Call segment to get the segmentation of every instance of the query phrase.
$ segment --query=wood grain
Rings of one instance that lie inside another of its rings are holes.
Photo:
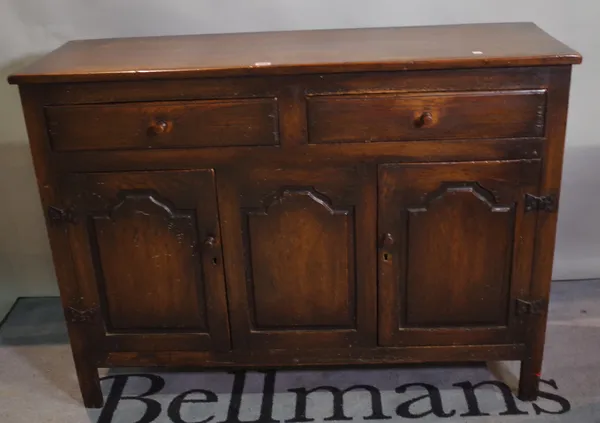
[[[381,245],[379,258],[380,286],[380,340],[386,345],[425,343],[472,343],[476,332],[480,343],[502,338],[507,342],[521,342],[520,321],[514,312],[513,302],[528,289],[529,278],[520,266],[530,266],[533,252],[532,244],[521,245],[520,239],[534,237],[535,214],[524,212],[525,193],[536,192],[540,169],[540,161],[516,161],[508,162],[421,164],[384,164],[379,167],[379,222],[380,238],[386,235],[395,241]],[[465,328],[478,329],[474,332]]]
[[[581,55],[551,37],[532,23],[499,23],[395,28],[377,28],[233,34],[223,34],[72,41],[20,72],[9,76],[10,83],[23,83],[188,78],[211,76],[228,76],[288,74],[345,72],[455,68],[496,67],[540,65],[561,65],[581,63]]]
[[[110,330],[194,330],[205,333],[208,327],[203,295],[202,272],[200,262],[196,259],[198,244],[196,222],[193,213],[171,209],[153,194],[128,195],[105,215],[93,217],[92,229],[97,250],[97,265],[102,272],[102,279],[108,304]]]
[[[527,91],[484,92],[459,92],[416,94],[344,95],[338,96],[317,96],[308,98],[309,132],[309,143],[362,142],[366,143],[388,141],[442,139],[511,138],[541,137],[544,133],[545,90]]]
[[[409,210],[407,242],[409,268],[406,283],[406,325],[419,327],[440,326],[452,326],[507,325],[507,307],[514,225],[514,211],[511,205],[496,206],[486,200],[476,186],[457,184],[434,199],[425,208]],[[430,257],[429,264],[421,262],[423,257]]]
[[[187,171],[106,173],[94,173],[67,175],[62,179],[66,202],[71,205],[76,220],[69,230],[75,262],[80,263],[80,282],[93,287],[97,303],[102,305],[105,316],[106,337],[113,333],[122,333],[124,338],[139,339],[146,333],[162,334],[163,342],[183,332],[198,349],[229,348],[229,334],[223,270],[220,256],[203,244],[209,237],[219,243],[219,230],[213,171],[209,170]]]
[[[335,348],[306,350],[299,352],[291,350],[277,350],[246,351],[236,353],[190,352],[173,351],[169,352],[109,352],[97,364],[101,366],[128,366],[137,365],[152,367],[172,367],[191,366],[203,368],[234,368],[309,367],[335,366],[339,368],[343,367],[373,365],[394,365],[412,363],[443,362],[464,362],[506,360],[518,360],[522,355],[525,347],[521,344],[512,345],[493,344],[489,345],[438,346],[366,349],[362,348],[340,349]]]
[[[354,303],[356,282],[354,232],[355,218],[352,209],[334,208],[324,196],[313,190],[301,189],[285,189],[273,197],[265,208],[248,212],[246,230],[249,265],[252,274],[255,321],[255,329],[288,328],[353,327],[356,316]]]
[[[274,145],[278,143],[277,103],[275,99],[248,99],[231,101],[201,101],[138,103],[124,103],[97,105],[51,106],[46,108],[46,113],[52,146],[57,151],[173,148],[185,147]]]
[[[321,95],[380,93],[423,93],[430,92],[531,90],[547,88],[551,67],[517,67],[512,68],[485,68],[446,70],[428,70],[405,72],[378,71],[372,72],[288,75],[276,76],[219,77],[198,79],[149,80],[89,82],[43,84],[45,93],[42,100],[47,106],[64,105],[82,105],[135,102],[221,100],[260,98],[277,98],[283,110],[280,120],[295,115],[289,111],[290,104],[303,107],[304,96]],[[294,136],[302,135],[292,132]]]
[[[513,23],[410,28],[389,28],[76,41],[69,43],[8,80],[19,85],[34,162],[76,368],[85,406],[100,407],[102,402],[97,366],[250,367],[389,364],[439,361],[522,360],[519,397],[532,401],[538,394],[557,214],[551,210],[525,210],[525,195],[559,197],[571,66],[582,58],[532,24]],[[538,315],[526,312],[528,301],[541,304]]]
[[[526,357],[522,362],[520,375],[519,396],[522,400],[533,400],[537,398],[539,381],[541,375],[547,316],[547,305],[549,300],[554,256],[554,249],[556,237],[557,213],[544,213],[539,216],[537,227],[536,247],[530,286],[530,298],[542,299],[545,305],[541,314],[529,316],[527,320],[527,335],[530,340]],[[553,124],[548,130],[547,141],[544,146],[545,165],[541,175],[540,192],[546,194],[554,194],[558,198],[560,191],[564,150],[564,143],[566,128],[571,76],[571,67],[558,67],[552,69],[551,78],[552,84],[548,94],[548,115]]]
[[[375,280],[374,269],[366,258],[357,261],[358,245],[373,244],[375,218],[374,209],[366,204],[374,204],[373,191],[366,186],[364,173],[358,168],[341,168],[319,169],[266,167],[262,168],[229,170],[228,175],[220,179],[220,211],[228,226],[224,228],[224,244],[232,330],[234,334],[234,348],[274,348],[327,345],[333,346],[374,345]],[[364,252],[374,257],[374,250]]]

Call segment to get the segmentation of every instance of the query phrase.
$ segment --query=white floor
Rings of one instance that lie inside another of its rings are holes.
[[[534,403],[525,403],[503,395],[497,386],[487,385],[476,389],[476,404],[468,403],[465,385],[500,379],[508,386],[515,387],[519,368],[516,363],[492,363],[490,369],[484,366],[442,367],[430,366],[298,371],[280,371],[268,374],[252,372],[235,376],[226,372],[180,373],[159,373],[146,369],[129,369],[108,373],[111,377],[102,382],[105,395],[111,398],[104,410],[86,410],[82,406],[58,299],[24,299],[19,302],[0,331],[0,423],[82,423],[89,422],[110,423],[195,422],[226,423],[255,422],[264,404],[268,404],[263,421],[272,422],[293,421],[302,404],[298,402],[300,392],[325,385],[342,390],[355,385],[367,385],[375,388],[375,395],[359,388],[344,395],[338,413],[354,422],[371,421],[393,422],[407,421],[428,422],[442,420],[446,422],[560,422],[586,423],[600,422],[600,281],[554,283],[551,301],[544,366],[542,374],[544,395]],[[335,414],[331,392],[319,391],[307,397],[305,418],[294,421],[330,421]],[[150,410],[141,400],[122,398],[128,395],[139,396],[152,387],[156,388],[145,400],[154,405]],[[373,413],[373,395],[381,400],[380,414],[368,420],[363,419]],[[431,398],[441,401],[436,411],[448,416],[440,420],[432,410]],[[428,384],[433,391],[430,396],[410,402],[428,393],[424,385],[405,387],[409,383]],[[233,385],[245,382],[245,386],[232,396]],[[272,397],[267,387],[269,377],[274,384]],[[184,394],[192,389],[205,391]]]

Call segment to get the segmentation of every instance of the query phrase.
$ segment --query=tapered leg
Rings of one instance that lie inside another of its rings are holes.
[[[90,364],[85,358],[78,357],[74,357],[76,370],[82,396],[83,402],[86,408],[101,408],[104,402],[100,384],[98,370],[95,365]]]
[[[534,358],[527,358],[521,362],[520,376],[518,398],[524,401],[533,401],[537,399],[542,360]]]

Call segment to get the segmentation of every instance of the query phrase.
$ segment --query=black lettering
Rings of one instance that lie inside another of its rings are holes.
[[[161,414],[161,407],[160,403],[147,397],[156,394],[164,388],[166,382],[160,376],[149,374],[131,374],[129,375],[124,375],[106,376],[101,380],[114,379],[112,386],[100,415],[97,423],[111,423],[115,412],[121,400],[135,400],[143,402],[147,407],[145,412],[141,419],[134,423],[151,423]],[[151,383],[150,388],[144,393],[134,396],[123,396],[124,389],[128,380],[133,377],[140,377],[149,379]]]
[[[489,413],[482,413],[479,407],[475,392],[476,388],[487,385],[496,386],[502,394],[507,410],[498,414],[502,416],[507,415],[527,415],[528,413],[519,409],[518,408],[513,395],[510,389],[506,384],[496,381],[485,381],[474,385],[467,381],[454,384],[453,386],[461,387],[464,391],[465,397],[469,410],[468,412],[460,415],[461,417],[480,416],[489,416]]]
[[[344,395],[348,392],[361,389],[370,392],[372,408],[372,414],[364,418],[366,420],[386,420],[392,418],[383,413],[381,394],[377,388],[367,385],[355,385],[343,390],[330,386],[321,386],[308,390],[304,388],[290,389],[289,392],[294,392],[296,396],[295,416],[291,419],[286,420],[286,423],[294,423],[311,422],[316,419],[306,417],[307,407],[307,398],[309,394],[319,391],[326,391],[331,393],[333,397],[333,414],[329,417],[325,418],[324,421],[347,421],[353,419],[344,415]]]
[[[211,391],[200,389],[196,389],[187,391],[175,397],[168,407],[167,413],[170,419],[175,423],[206,423],[212,420],[215,416],[210,416],[205,419],[192,422],[186,422],[181,417],[181,407],[183,403],[214,403],[218,401],[217,395]],[[186,396],[199,393],[204,395],[204,399],[187,399]]]
[[[239,415],[245,382],[245,371],[234,372],[234,379],[231,398],[226,419],[219,423],[252,423],[248,421],[241,421]],[[260,414],[255,423],[278,423],[278,421],[273,419],[272,415],[274,396],[275,377],[276,373],[273,371],[268,371],[263,373],[265,374],[262,400]]]
[[[423,395],[402,403],[397,407],[396,412],[397,415],[404,418],[415,419],[424,417],[433,413],[437,418],[445,418],[452,417],[456,413],[455,409],[447,413],[444,410],[441,395],[439,389],[432,385],[424,383],[412,383],[399,386],[395,391],[401,394],[406,392],[408,388],[415,387],[422,387],[427,390],[427,394]],[[410,407],[414,404],[426,398],[429,398],[430,408],[429,410],[421,413],[415,414],[410,411]]]
[[[556,394],[545,392],[540,389],[538,393],[539,397],[544,399],[557,402],[561,407],[561,409],[557,411],[553,411],[547,410],[534,403],[532,405],[536,415],[545,414],[563,414],[571,410],[571,406],[569,401],[567,399]],[[550,386],[556,390],[559,390],[555,380],[551,379],[547,381],[540,379],[540,384],[543,383]]]

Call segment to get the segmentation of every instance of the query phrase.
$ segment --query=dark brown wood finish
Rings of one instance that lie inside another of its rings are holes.
[[[218,220],[213,170],[185,171],[68,174],[64,177],[63,188],[65,201],[73,222],[68,226],[74,261],[78,263],[78,280],[89,285],[89,291],[98,291],[94,302],[101,305],[104,325],[105,337],[111,338],[110,342],[123,342],[139,340],[138,347],[157,349],[172,348],[169,338],[173,336],[180,343],[178,349],[229,349],[229,329],[220,243],[220,228]]]
[[[8,80],[19,83],[35,167],[78,377],[86,407],[102,405],[97,366],[268,367],[514,359],[522,361],[520,398],[535,399],[541,365],[554,240],[559,191],[571,65],[582,61],[579,55],[530,24],[481,24],[473,25],[78,41],[69,43]]]
[[[375,250],[364,247],[375,244],[375,183],[364,168],[278,168],[226,169],[219,181],[221,218],[228,223],[224,228],[224,247],[234,348],[333,347],[350,347],[356,345],[376,346],[375,332],[376,300]]]
[[[522,342],[522,322],[515,309],[516,300],[528,296],[536,214],[525,211],[525,194],[537,195],[540,161],[513,161],[509,162],[491,162],[424,164],[384,164],[379,167],[379,230],[382,235],[379,258],[379,334],[382,345],[437,345],[465,343]]]
[[[220,101],[215,100],[143,103],[114,103],[104,104],[46,107],[46,113],[51,140],[54,151],[136,149],[169,148],[183,147],[276,145],[278,141],[277,104],[276,99],[244,99],[246,100]],[[89,127],[94,127],[96,131],[90,132]]]
[[[365,95],[321,96],[310,97],[308,102],[309,132],[309,143],[316,143],[401,141],[407,140],[509,138],[541,137],[544,133],[545,90],[531,90],[529,91],[479,92],[456,92],[400,95],[392,94]]]
[[[9,79],[13,83],[151,79],[193,78],[200,76],[230,76],[344,72],[492,67],[573,64],[582,62],[579,54],[547,34],[533,23],[500,23],[394,28],[377,28],[233,34],[222,34],[72,41]]]
[[[118,366],[176,367],[189,366],[235,368],[261,368],[298,366],[302,367],[343,366],[356,366],[361,367],[367,364],[380,365],[384,364],[395,365],[399,363],[456,362],[479,362],[487,360],[519,360],[524,354],[524,344],[496,344],[494,345],[445,346],[414,346],[398,348],[347,348],[341,349],[331,348],[300,351],[291,349],[255,350],[234,352],[224,355],[211,352],[111,352],[102,357],[98,365],[107,367]]]
[[[537,396],[539,379],[541,375],[547,315],[547,304],[549,298],[553,264],[557,219],[557,213],[540,213],[537,225],[536,246],[530,285],[530,299],[538,299],[544,303],[540,313],[528,316],[527,332],[528,342],[528,350],[521,366],[519,396],[522,400],[535,400]],[[544,150],[545,165],[541,173],[540,194],[559,196],[562,173],[563,158],[571,75],[571,70],[568,66],[551,68],[548,111],[548,120],[553,123],[548,130]]]

